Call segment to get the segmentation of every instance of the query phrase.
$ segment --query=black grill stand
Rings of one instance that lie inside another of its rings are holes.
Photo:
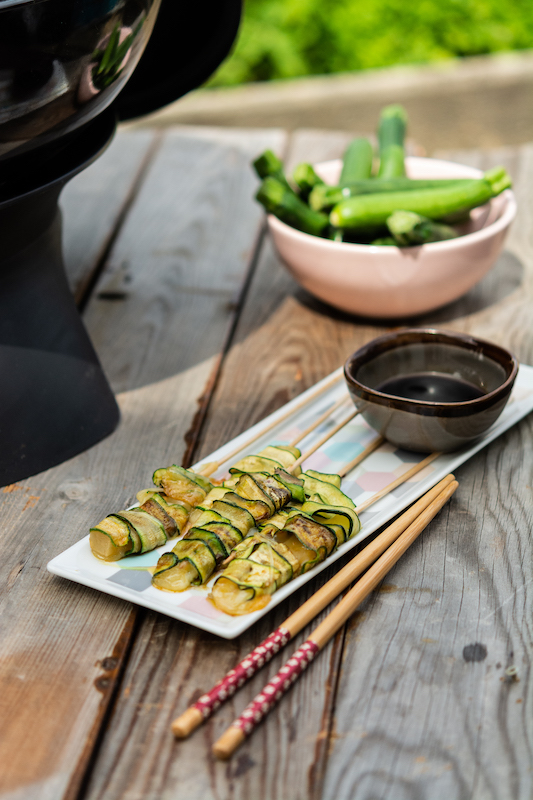
[[[86,167],[101,153],[112,139],[115,128],[114,112],[105,112],[81,130],[69,144],[50,158],[42,157],[30,176],[24,168],[2,191],[0,210],[0,485],[6,485],[40,472],[78,454],[110,434],[119,423],[119,410],[77,309],[65,275],[61,239],[61,215],[58,205],[60,192],[69,179]]]

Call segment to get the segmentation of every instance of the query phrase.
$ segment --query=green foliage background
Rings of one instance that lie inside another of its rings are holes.
[[[365,69],[402,64],[419,64],[457,57],[533,47],[533,0],[374,0],[246,0],[242,25],[235,50],[210,81],[208,85],[217,86]]]

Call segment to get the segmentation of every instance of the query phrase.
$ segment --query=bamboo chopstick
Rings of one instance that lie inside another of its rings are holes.
[[[224,702],[234,693],[234,687],[242,681],[241,685],[256,673],[273,655],[293,638],[354,580],[384,552],[398,537],[438,496],[444,488],[454,480],[453,475],[448,475],[429,491],[368,545],[281,624],[279,628],[263,641],[232,670],[195,704],[191,706],[172,723],[172,731],[177,738],[186,738]]]
[[[197,470],[197,473],[207,477],[213,474],[221,465],[237,455],[243,450],[247,448],[258,439],[279,425],[328,389],[342,378],[343,374],[343,367],[340,368],[333,372],[328,380],[289,409],[285,413],[271,421],[268,425],[257,432],[249,439],[245,442],[226,455],[220,460],[206,463]]]
[[[241,715],[225,732],[213,746],[213,753],[218,758],[227,760],[279,700],[325,645],[349,618],[364,599],[379,583],[401,556],[410,546],[456,490],[458,483],[452,480],[443,490],[417,518],[378,559],[349,591],[328,616],[318,625],[305,642],[278,673],[263,689]]]

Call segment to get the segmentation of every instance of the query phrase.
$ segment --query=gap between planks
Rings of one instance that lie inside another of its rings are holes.
[[[106,267],[108,259],[113,247],[121,232],[130,210],[138,196],[149,170],[161,146],[163,139],[163,132],[155,132],[153,140],[142,158],[128,190],[120,207],[114,224],[103,242],[95,260],[93,268],[81,283],[76,294],[75,299],[80,315],[84,312]]]

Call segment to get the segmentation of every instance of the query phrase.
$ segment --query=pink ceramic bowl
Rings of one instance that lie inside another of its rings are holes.
[[[313,295],[342,310],[364,316],[380,318],[396,318],[416,315],[440,307],[457,299],[471,289],[488,272],[500,253],[509,227],[516,213],[516,204],[512,190],[507,190],[486,205],[472,211],[470,223],[463,228],[464,234],[456,239],[407,248],[339,243],[297,231],[271,215],[267,216],[269,229],[279,255],[295,279]],[[451,162],[425,158],[410,157],[405,160],[408,176],[416,178],[482,177],[480,170]],[[316,165],[316,172],[328,183],[334,184],[340,175],[341,161],[331,161]]]

